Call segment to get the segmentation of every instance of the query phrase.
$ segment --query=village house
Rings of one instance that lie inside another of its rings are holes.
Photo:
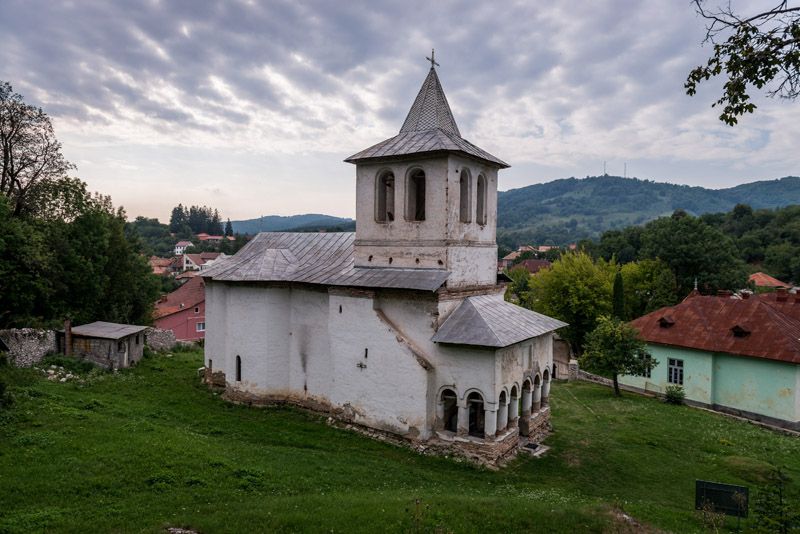
[[[175,244],[174,251],[175,256],[183,255],[186,249],[193,246],[193,242],[185,240],[181,240]]]
[[[231,236],[217,235],[210,235],[207,233],[200,233],[195,236],[199,241],[204,242],[209,242],[218,243],[224,240],[234,241],[235,237]]]
[[[499,283],[496,270],[497,174],[508,164],[462,138],[433,65],[397,135],[345,159],[356,166],[356,233],[261,233],[234,255],[201,272],[206,282],[206,377],[224,386],[227,400],[252,403],[289,402],[326,412],[341,420],[492,461],[516,452],[521,437],[538,440],[547,432],[550,414],[548,404],[552,363],[553,332],[565,323],[503,301],[505,283]]]
[[[182,262],[181,271],[193,270],[198,271],[213,264],[218,258],[226,256],[218,252],[203,252],[196,254],[182,254],[180,261]]]
[[[632,389],[662,394],[669,385],[681,386],[685,390],[686,402],[800,431],[800,298],[784,291],[764,298],[743,294],[741,298],[732,298],[730,293],[724,292],[719,296],[702,296],[694,292],[678,305],[660,309],[635,320],[630,324],[638,329],[649,350],[658,363],[646,376],[622,376],[619,383]]]
[[[190,278],[181,286],[174,291],[161,298],[155,305],[154,319],[156,329],[171,330],[177,339],[183,341],[196,341],[204,338],[206,329],[205,320],[205,289],[202,277],[196,276]]]
[[[145,332],[149,327],[97,321],[92,323],[74,327],[67,322],[63,331],[58,332],[58,342],[59,351],[66,355],[84,359],[103,367],[111,369],[127,368],[139,361],[142,357],[145,343]]]
[[[750,275],[748,281],[758,288],[767,289],[774,289],[783,288],[787,289],[792,286],[783,282],[763,272],[757,272]]]
[[[148,261],[154,274],[159,276],[168,275],[172,273],[172,269],[171,268],[173,260],[172,258],[162,258],[155,256],[151,256]]]

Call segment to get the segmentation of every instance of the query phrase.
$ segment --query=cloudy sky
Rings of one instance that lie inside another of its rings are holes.
[[[110,1],[0,0],[0,78],[50,114],[67,158],[78,165],[77,175],[135,215],[165,218],[176,203],[212,205],[232,219],[314,212],[346,216],[354,215],[354,167],[341,161],[351,154],[396,134],[430,66],[424,59],[435,46],[439,74],[463,136],[513,165],[501,174],[501,190],[560,178],[601,174],[606,160],[608,173],[621,175],[626,162],[629,176],[717,188],[800,173],[800,103],[757,98],[757,115],[745,117],[735,129],[722,124],[711,106],[721,84],[709,83],[693,99],[684,94],[683,83],[689,70],[706,59],[710,47],[701,47],[705,25],[686,0],[553,2],[351,1]]]

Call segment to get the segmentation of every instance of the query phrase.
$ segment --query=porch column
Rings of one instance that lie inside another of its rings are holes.
[[[549,403],[550,380],[548,380],[543,382],[542,386],[541,405],[546,407]]]
[[[542,390],[541,386],[537,385],[534,388],[533,392],[532,413],[536,413],[539,412],[541,408]]]
[[[497,414],[497,431],[500,432],[506,429],[508,422],[508,404],[500,403],[499,408]]]
[[[532,392],[527,389],[522,389],[522,416],[526,417],[530,416],[531,412],[532,404]]]
[[[519,398],[512,396],[509,405],[508,416],[509,424],[515,423],[519,416]]]
[[[497,431],[497,416],[498,414],[496,410],[485,409],[484,428],[485,439],[493,439]]]
[[[462,404],[459,404],[458,411],[457,431],[457,435],[462,436],[468,435],[469,431],[469,406],[466,402]]]

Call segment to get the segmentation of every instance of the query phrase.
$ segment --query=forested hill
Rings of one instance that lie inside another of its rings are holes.
[[[232,221],[233,232],[243,234],[255,234],[268,231],[313,231],[327,229],[345,229],[355,228],[352,219],[343,218],[320,214],[305,214],[290,216],[265,216],[254,219],[239,221]]]
[[[521,244],[567,244],[581,239],[598,237],[603,231],[633,225],[639,225],[680,208],[694,215],[728,211],[739,203],[747,204],[754,208],[773,208],[800,203],[800,177],[786,177],[776,180],[755,182],[718,190],[694,186],[679,185],[606,175],[581,179],[562,179],[498,193],[498,242],[511,248]]]

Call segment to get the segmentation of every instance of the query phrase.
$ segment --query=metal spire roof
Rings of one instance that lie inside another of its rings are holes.
[[[356,163],[367,160],[388,158],[434,152],[459,152],[487,162],[501,168],[508,168],[508,164],[462,138],[435,69],[436,62],[431,54],[431,68],[403,124],[399,134],[348,157],[345,162]]]
[[[401,128],[400,134],[415,131],[424,131],[437,128],[456,135],[460,137],[460,133],[434,67],[432,66]]]

